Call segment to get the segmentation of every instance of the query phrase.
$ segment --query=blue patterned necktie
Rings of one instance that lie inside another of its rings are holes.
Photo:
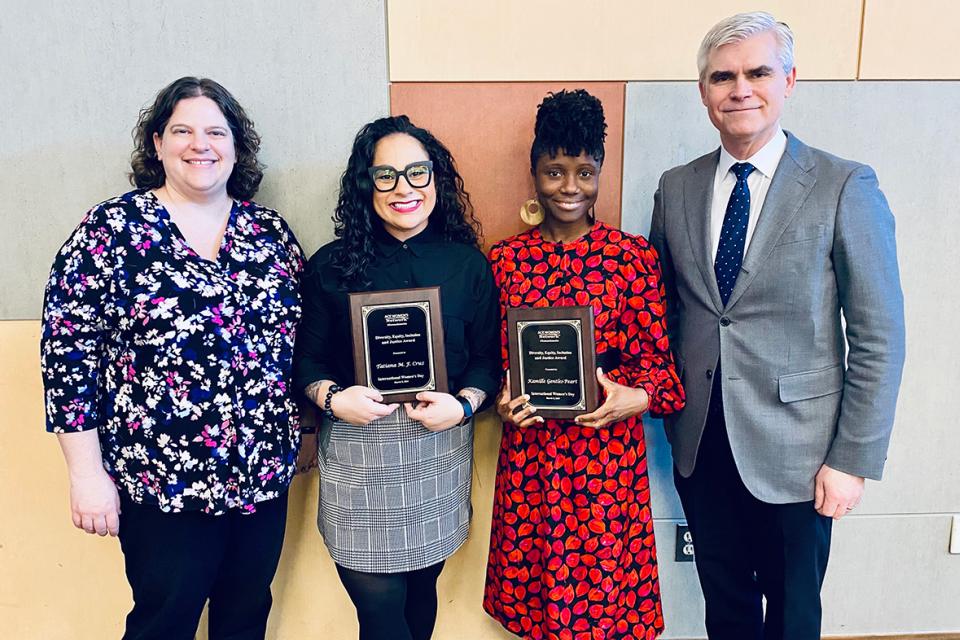
[[[736,163],[730,168],[736,176],[737,181],[728,201],[722,225],[714,267],[715,273],[722,302],[725,306],[734,288],[742,264],[750,207],[750,194],[747,178],[755,168],[751,163]]]

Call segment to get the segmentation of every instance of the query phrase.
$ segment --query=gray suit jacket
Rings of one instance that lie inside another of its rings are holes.
[[[775,504],[812,500],[815,475],[824,462],[840,471],[879,480],[886,458],[905,352],[903,306],[896,255],[893,217],[871,168],[810,148],[788,133],[787,147],[775,173],[728,305],[722,306],[713,269],[709,217],[719,150],[663,174],[656,194],[650,238],[660,255],[668,302],[668,327],[687,395],[685,410],[665,419],[676,467],[685,478],[692,474],[706,418],[714,371],[720,363],[725,418],[733,455],[745,485],[758,499]]]

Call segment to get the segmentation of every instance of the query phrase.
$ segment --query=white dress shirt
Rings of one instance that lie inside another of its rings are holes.
[[[756,168],[747,178],[750,195],[750,209],[744,247],[745,255],[752,239],[761,210],[774,173],[786,148],[787,139],[782,129],[779,128],[771,140],[748,159],[741,161],[736,159],[721,145],[719,160],[714,181],[710,223],[712,248],[711,256],[716,256],[724,217],[729,199],[736,184],[736,176],[731,170],[732,165],[738,162],[748,162]]]

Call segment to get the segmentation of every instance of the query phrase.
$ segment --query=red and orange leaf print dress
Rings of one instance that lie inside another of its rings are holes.
[[[483,608],[507,629],[523,638],[569,640],[656,638],[664,628],[660,598],[643,429],[639,416],[601,428],[578,427],[574,422],[548,419],[544,424],[521,430],[511,423],[504,424],[495,485],[491,539]],[[597,222],[589,234],[569,244],[546,242],[536,228],[498,243],[489,252],[504,318],[508,307],[591,305],[594,310],[597,360],[611,380],[627,386],[644,388],[650,397],[650,411],[662,415],[683,408],[684,394],[672,360],[664,323],[664,304],[657,253],[645,240]],[[502,321],[502,358],[507,368],[506,323]]]

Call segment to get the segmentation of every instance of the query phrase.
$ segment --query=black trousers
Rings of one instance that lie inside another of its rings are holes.
[[[674,478],[693,539],[696,565],[706,604],[706,627],[710,640],[819,640],[821,624],[820,591],[828,562],[832,520],[816,513],[812,501],[786,504],[769,504],[756,499],[743,484],[732,455],[725,425],[719,384],[715,384],[706,426],[699,448],[694,474],[685,479],[674,469]],[[766,598],[765,617],[762,601]]]
[[[168,514],[151,505],[139,505],[122,498],[119,536],[124,557],[127,578],[133,591],[134,607],[127,616],[124,640],[193,640],[204,605],[209,598],[209,640],[263,640],[272,600],[270,586],[278,564],[284,536],[288,496],[284,494],[279,498],[258,504],[255,514],[243,515],[234,511],[218,516],[194,512]]]

